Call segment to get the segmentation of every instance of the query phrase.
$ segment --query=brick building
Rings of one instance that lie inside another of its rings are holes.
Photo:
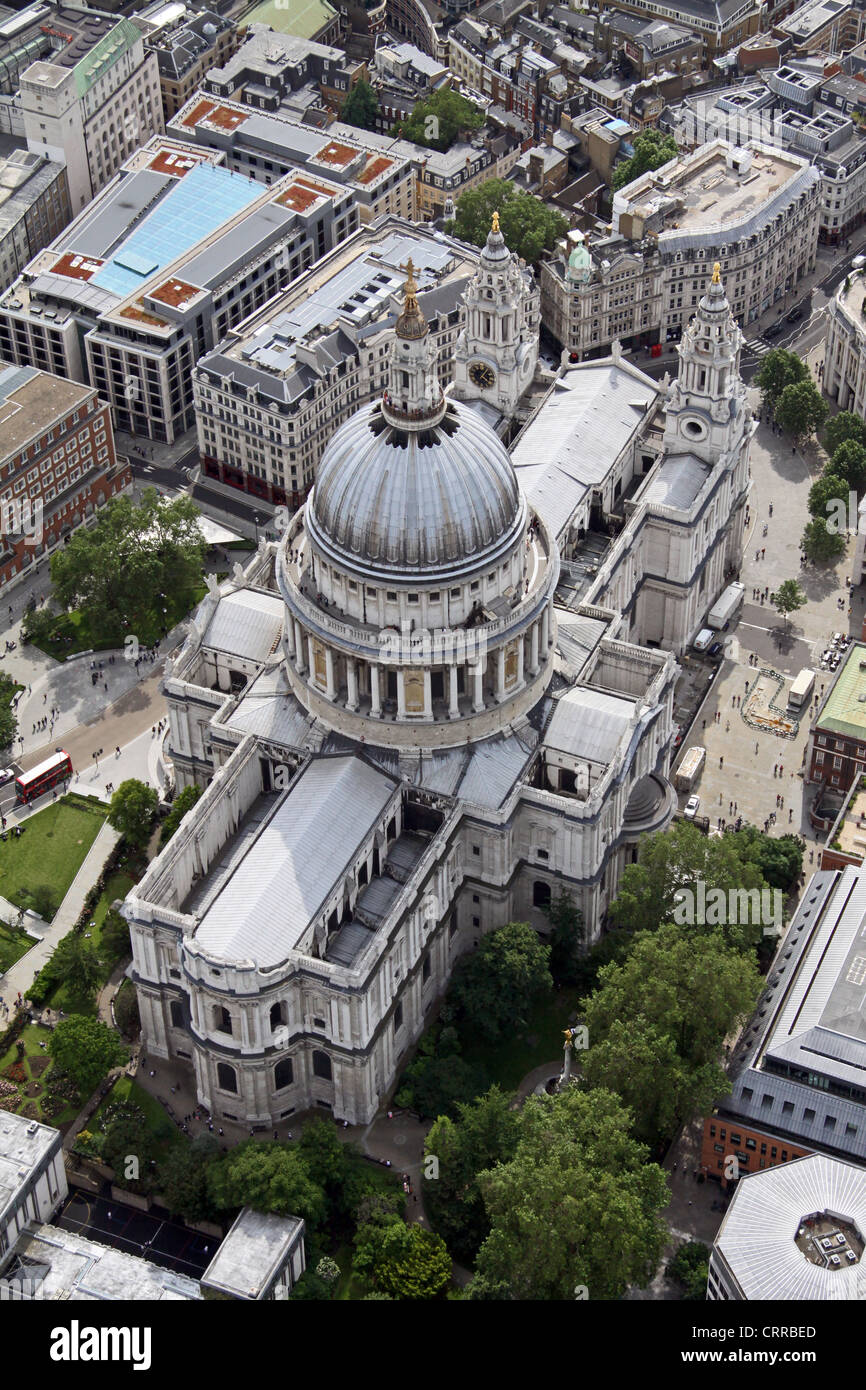
[[[866,696],[866,643],[856,642],[851,645],[819,709],[811,728],[806,761],[808,780],[845,793],[866,771],[866,701],[861,697]]]

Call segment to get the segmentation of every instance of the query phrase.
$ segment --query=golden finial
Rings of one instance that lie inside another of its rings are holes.
[[[400,270],[405,270],[407,276],[406,280],[404,293],[407,300],[417,294],[417,284],[414,277],[415,268],[411,257],[409,257],[406,264],[400,266]]]
[[[395,325],[397,335],[404,338],[421,338],[426,334],[427,325],[417,300],[418,285],[415,279],[415,269],[411,256],[405,265],[400,265],[400,269],[406,272],[403,307]]]
[[[721,266],[719,262],[716,262],[713,267],[712,282],[714,284],[721,284]]]
[[[498,211],[494,211],[492,217],[492,232],[497,235],[500,232],[499,215]]]

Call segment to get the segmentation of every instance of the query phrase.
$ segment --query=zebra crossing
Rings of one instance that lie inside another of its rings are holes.
[[[744,349],[756,357],[761,358],[771,351],[771,345],[760,339],[746,339],[744,345]]]

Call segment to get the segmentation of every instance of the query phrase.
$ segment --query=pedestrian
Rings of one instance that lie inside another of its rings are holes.
[[[763,559],[765,554],[765,548],[762,548],[760,554],[761,552],[761,559]]]
[[[730,730],[730,722],[728,719],[726,722],[726,732],[727,734]]]
[[[773,515],[773,506],[772,502],[770,502],[768,508],[768,513],[770,517],[771,519]]]
[[[720,755],[719,762],[719,764],[720,770],[723,766],[723,756]]]
[[[779,776],[781,777],[783,774],[783,766],[780,762],[779,767]]]
[[[755,754],[757,755],[759,751],[759,744],[756,740],[755,749]]]

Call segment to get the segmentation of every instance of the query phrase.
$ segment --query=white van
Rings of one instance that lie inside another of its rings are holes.
[[[701,652],[706,651],[709,647],[716,639],[716,633],[710,628],[704,628],[699,632],[692,645],[694,650]]]

